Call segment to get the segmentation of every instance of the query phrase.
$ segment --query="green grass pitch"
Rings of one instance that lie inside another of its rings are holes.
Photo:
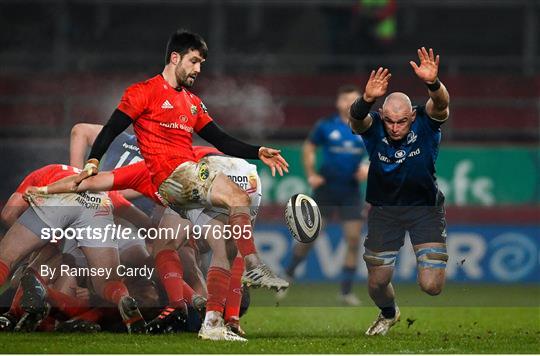
[[[365,288],[358,287],[357,291],[365,305],[357,308],[338,306],[336,299],[337,287],[333,285],[313,285],[293,285],[287,299],[277,304],[269,291],[256,291],[252,293],[253,303],[248,313],[242,320],[242,324],[248,335],[249,342],[243,344],[235,343],[199,341],[194,334],[182,334],[157,336],[113,334],[66,334],[52,333],[16,334],[10,333],[0,334],[1,353],[540,353],[540,287],[536,285],[514,286],[459,284],[448,285],[443,294],[437,297],[424,296],[414,285],[396,285],[402,315],[401,322],[385,337],[368,337],[363,334],[378,312],[368,300]]]

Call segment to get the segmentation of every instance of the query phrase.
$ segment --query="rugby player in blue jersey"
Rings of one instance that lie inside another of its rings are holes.
[[[391,281],[397,254],[404,242],[405,234],[408,230],[416,256],[418,271],[417,279],[421,289],[431,295],[438,295],[442,290],[445,280],[445,269],[448,257],[446,247],[446,227],[443,195],[438,188],[435,173],[435,164],[441,138],[440,127],[449,117],[449,93],[438,78],[439,56],[435,56],[432,49],[427,50],[423,47],[418,49],[419,67],[414,61],[409,62],[417,76],[427,86],[429,98],[425,105],[413,107],[408,95],[398,92],[388,94],[379,112],[369,111],[376,99],[385,95],[391,75],[387,69],[380,68],[376,71],[372,71],[363,95],[353,103],[350,109],[350,127],[363,137],[370,159],[366,199],[372,206],[368,218],[368,235],[365,241],[364,259],[368,268],[368,286],[370,297],[382,311],[366,332],[367,335],[384,335],[399,320],[400,314],[395,301],[395,294]]]
[[[338,296],[339,300],[347,305],[356,306],[360,304],[360,300],[351,292],[359,254],[360,238],[362,226],[362,200],[359,183],[367,178],[367,164],[361,164],[366,156],[366,151],[361,137],[352,133],[348,125],[349,117],[349,109],[352,103],[360,96],[361,92],[358,87],[350,85],[344,85],[337,90],[336,106],[337,113],[327,118],[320,120],[315,126],[303,146],[303,162],[308,182],[313,190],[315,199],[320,207],[322,215],[327,219],[331,219],[336,212],[343,223],[343,230],[347,245],[347,250],[343,263],[341,287],[341,292]],[[313,244],[305,244],[299,243],[294,246],[292,258],[286,272],[288,279],[292,279],[297,266],[305,259]],[[315,161],[316,151],[318,147],[322,148],[322,163],[317,171]],[[284,294],[280,293],[278,298]]]

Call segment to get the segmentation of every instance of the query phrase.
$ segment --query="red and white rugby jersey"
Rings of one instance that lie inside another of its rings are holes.
[[[192,145],[192,139],[193,131],[197,132],[212,121],[205,106],[199,98],[185,89],[177,90],[171,87],[160,74],[148,80],[135,84],[127,88],[120,102],[118,109],[128,115],[133,121],[134,129],[141,152],[144,158],[154,184],[158,187],[174,170],[180,164],[187,161],[195,161]]]
[[[24,194],[25,190],[30,186],[46,186],[55,182],[61,179],[82,172],[78,168],[66,165],[60,164],[52,164],[43,167],[32,172],[26,176],[17,189],[16,192]]]

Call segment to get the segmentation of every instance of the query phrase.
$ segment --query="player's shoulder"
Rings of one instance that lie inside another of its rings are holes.
[[[202,102],[202,99],[201,99],[195,94],[189,90],[184,87],[182,89],[188,98],[193,101],[197,103],[198,104]]]
[[[318,119],[313,127],[321,129],[328,128],[335,126],[336,122],[336,115],[333,115],[324,117]]]
[[[162,80],[163,82],[161,75],[157,75],[153,77],[142,81],[136,82],[132,84],[127,87],[126,92],[134,94],[136,93],[139,94],[146,94],[150,92],[155,88],[162,84]]]

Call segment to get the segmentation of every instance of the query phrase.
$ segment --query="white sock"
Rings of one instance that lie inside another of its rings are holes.
[[[207,326],[211,326],[213,327],[217,325],[222,318],[221,313],[220,313],[216,311],[209,311],[207,312],[206,313],[204,323]]]

